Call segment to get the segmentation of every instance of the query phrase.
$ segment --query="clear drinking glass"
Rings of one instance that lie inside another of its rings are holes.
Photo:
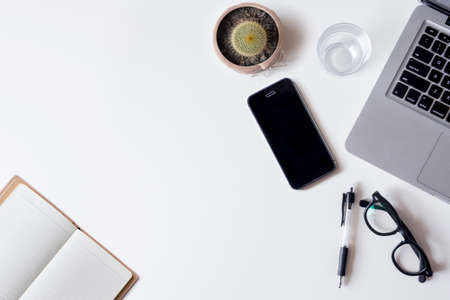
[[[356,25],[348,23],[339,23],[329,27],[324,31],[319,39],[317,47],[317,52],[320,60],[328,71],[336,75],[344,76],[355,72],[360,69],[365,62],[369,59],[371,52],[371,43],[369,37],[365,31]]]

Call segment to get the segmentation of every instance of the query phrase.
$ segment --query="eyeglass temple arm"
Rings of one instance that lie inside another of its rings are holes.
[[[371,201],[365,200],[360,200],[360,207],[367,208],[365,207],[369,206],[370,202]],[[376,203],[372,205],[370,207],[372,209],[384,210],[385,212],[385,210],[382,206],[377,203]]]

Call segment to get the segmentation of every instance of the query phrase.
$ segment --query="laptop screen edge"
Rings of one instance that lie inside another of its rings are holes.
[[[449,14],[450,12],[450,0],[421,0],[423,3],[439,10],[447,14]]]

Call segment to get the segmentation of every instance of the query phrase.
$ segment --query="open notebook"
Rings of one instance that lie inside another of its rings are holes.
[[[14,177],[0,195],[0,300],[31,299],[44,299],[48,300],[59,299],[77,300],[102,299],[121,299],[138,279],[137,275],[81,229],[75,223],[18,177]]]

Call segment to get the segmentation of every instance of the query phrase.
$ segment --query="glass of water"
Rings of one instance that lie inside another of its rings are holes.
[[[355,72],[361,68],[364,63],[368,60],[371,54],[371,43],[369,37],[365,31],[356,25],[348,23],[338,23],[327,28],[323,33],[319,39],[317,47],[318,57],[327,70],[333,74],[341,76],[348,75]]]

